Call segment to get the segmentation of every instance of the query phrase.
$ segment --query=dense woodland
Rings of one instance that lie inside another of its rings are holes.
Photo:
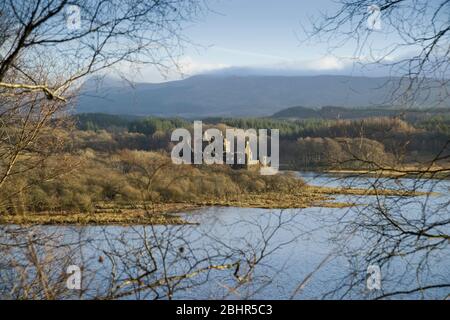
[[[227,198],[242,194],[255,192],[282,191],[286,192],[291,188],[303,182],[287,173],[281,176],[262,176],[256,171],[234,170],[226,166],[179,166],[172,164],[168,156],[158,152],[124,150],[113,152],[103,152],[86,149],[51,156],[41,170],[20,178],[0,190],[0,212],[15,214],[46,211],[59,212],[93,212],[104,203],[114,204],[117,208],[124,206],[136,209],[143,204],[174,202],[188,202],[193,203],[205,201],[213,198],[226,200]]]
[[[430,161],[438,154],[444,156],[450,152],[446,144],[450,139],[450,114],[445,114],[439,110],[435,112],[423,111],[421,115],[419,111],[410,112],[415,116],[381,116],[353,119],[328,119],[318,118],[296,119],[260,118],[208,118],[203,120],[204,126],[213,126],[222,129],[229,127],[263,129],[280,129],[280,163],[286,167],[293,169],[316,169],[333,167],[346,168],[358,168],[367,166],[371,161],[391,166],[410,165],[417,162]],[[74,133],[74,142],[77,148],[89,148],[102,151],[110,151],[124,148],[142,150],[163,150],[169,153],[173,145],[170,141],[171,130],[181,127],[191,128],[193,122],[183,119],[166,119],[151,117],[134,118],[103,114],[82,114],[75,117],[78,131]],[[360,115],[369,113],[355,110]],[[358,158],[365,161],[352,161]]]
[[[193,122],[185,119],[166,119],[151,117],[129,117],[101,114],[79,114],[68,118],[67,128],[54,129],[50,135],[43,135],[43,139],[62,141],[40,165],[40,170],[16,178],[13,183],[6,183],[0,191],[0,210],[14,214],[30,211],[50,211],[91,212],[101,202],[131,205],[146,202],[167,202],[202,201],[211,197],[225,199],[229,196],[254,192],[285,191],[299,183],[298,179],[290,176],[260,176],[257,170],[236,170],[224,165],[178,166],[171,163],[170,153],[175,143],[170,141],[172,130],[181,127],[192,129]],[[229,118],[203,119],[203,128],[216,127],[222,130],[231,127],[247,129],[275,128],[280,130],[280,162],[283,169],[299,170],[358,169],[376,169],[379,165],[395,168],[415,165],[419,161],[430,161],[440,152],[444,162],[450,152],[445,144],[450,138],[450,117],[445,115],[431,115],[416,121],[408,121],[395,117],[373,117],[362,119],[316,119],[292,120],[269,118],[255,118],[237,119]],[[22,157],[18,163],[19,169],[27,170],[26,166],[40,150],[30,150],[29,155]]]

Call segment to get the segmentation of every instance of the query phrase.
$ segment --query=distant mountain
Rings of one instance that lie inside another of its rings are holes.
[[[302,119],[319,118],[323,118],[321,112],[318,110],[310,108],[298,106],[297,107],[293,107],[287,108],[277,112],[272,115],[273,118],[290,119]]]
[[[332,75],[328,76],[264,76],[200,75],[181,80],[156,84],[144,83],[138,83],[131,86],[120,81],[107,81],[97,86],[90,82],[86,83],[76,108],[77,113],[103,112],[111,114],[146,115],[194,118],[215,117],[260,116],[269,116],[290,106],[300,105],[310,107],[318,107],[326,105],[338,105],[344,107],[364,107],[384,105],[388,102],[393,90],[398,84],[391,82],[386,78],[356,77]],[[437,93],[420,94],[416,101],[419,107],[427,107],[432,105],[426,100],[433,101]],[[438,106],[449,106],[448,99]]]
[[[297,107],[292,107],[281,110],[272,115],[272,118],[296,120],[299,119],[325,119],[329,120],[342,119],[361,119],[375,117],[397,117],[413,121],[427,117],[434,116],[445,115],[449,114],[449,108],[406,109],[381,107],[359,108],[349,108],[334,106],[326,106],[313,109],[299,106]]]

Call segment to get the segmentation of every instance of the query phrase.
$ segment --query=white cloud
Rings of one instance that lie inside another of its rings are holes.
[[[348,63],[343,59],[339,59],[335,57],[331,56],[328,56],[312,61],[307,61],[304,66],[304,69],[317,71],[332,70],[341,70],[345,68]]]
[[[189,56],[185,56],[178,61],[178,66],[180,70],[179,70],[182,74],[187,75],[192,75],[207,72],[226,68],[231,66],[221,63],[212,63],[196,61]]]
[[[185,56],[178,59],[171,67],[160,69],[153,65],[145,65],[133,64],[126,62],[120,63],[109,69],[109,75],[115,78],[121,77],[133,82],[152,82],[156,83],[174,80],[178,80],[193,75],[212,71],[222,69],[229,67],[230,66],[222,63],[212,63],[195,60],[189,56]]]
[[[332,56],[327,56],[316,59],[306,60],[298,60],[284,61],[272,66],[279,69],[289,70],[306,71],[315,71],[319,72],[324,71],[338,71],[344,69],[353,63],[352,59],[346,58],[340,58]]]
[[[129,65],[120,65],[119,73],[131,81],[140,82],[163,82],[173,80],[177,80],[198,74],[206,73],[223,72],[242,74],[290,75],[311,74],[350,74],[365,73],[361,70],[361,66],[355,64],[367,65],[374,61],[368,57],[361,56],[359,57],[348,57],[325,56],[315,59],[305,60],[285,59],[281,57],[260,54],[253,52],[239,51],[240,54],[269,57],[275,60],[271,63],[247,65],[232,65],[224,63],[217,63],[205,61],[200,57],[184,56],[179,58],[176,65],[168,70],[164,70],[164,74],[153,66],[133,67]],[[221,50],[236,51],[232,49],[220,48]],[[385,57],[386,62],[393,57]],[[375,71],[369,70],[373,76]]]

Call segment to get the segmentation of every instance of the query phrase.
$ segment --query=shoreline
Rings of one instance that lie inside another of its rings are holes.
[[[24,214],[0,214],[0,225],[12,224],[19,225],[126,225],[174,225],[191,224],[179,216],[179,214],[207,207],[231,207],[273,209],[301,209],[313,207],[332,208],[347,208],[359,205],[355,203],[336,201],[335,196],[343,195],[366,196],[392,196],[411,197],[427,194],[422,192],[413,192],[398,190],[379,190],[355,188],[337,188],[306,185],[289,193],[274,192],[254,193],[241,194],[227,197],[202,199],[190,202],[129,204],[101,203],[97,204],[95,210],[89,213],[59,212],[32,212]]]
[[[379,177],[396,179],[397,178],[416,178],[427,179],[446,180],[450,180],[450,169],[446,170],[438,170],[435,172],[420,172],[420,169],[416,168],[417,169],[391,170],[353,170],[349,169],[335,170],[324,170],[323,173],[339,176],[363,176],[379,178]],[[423,170],[426,171],[426,169]]]

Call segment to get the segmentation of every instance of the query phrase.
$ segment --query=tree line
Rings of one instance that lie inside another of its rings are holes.
[[[375,117],[360,119],[314,119],[292,120],[268,118],[208,118],[203,120],[204,125],[217,127],[223,130],[228,127],[247,129],[264,129],[271,128],[280,130],[280,160],[282,164],[288,164],[295,169],[326,167],[344,161],[347,167],[362,167],[362,163],[347,160],[357,154],[367,160],[376,158],[392,165],[403,165],[425,161],[441,151],[445,154],[450,150],[442,150],[450,137],[450,116],[431,114],[427,117],[408,121],[397,117]],[[149,151],[162,150],[169,152],[173,146],[170,140],[170,133],[177,128],[192,129],[192,121],[178,118],[134,117],[100,114],[83,114],[75,116],[78,131],[74,133],[73,141],[78,147],[104,151],[110,151],[126,148]]]

